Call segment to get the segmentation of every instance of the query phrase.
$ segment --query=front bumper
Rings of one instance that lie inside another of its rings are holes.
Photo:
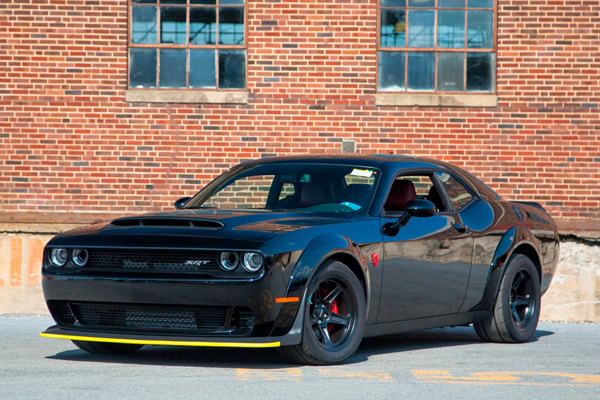
[[[302,328],[302,302],[299,297],[285,298],[287,289],[280,270],[272,269],[267,275],[257,281],[235,282],[203,282],[190,280],[140,279],[109,277],[93,277],[44,274],[42,284],[46,301],[57,324],[42,332],[40,336],[70,340],[159,345],[236,347],[260,348],[292,345],[300,343]],[[184,317],[189,317],[195,311],[203,308],[227,310],[227,323],[218,328],[201,327],[198,319],[198,327],[189,326],[189,320],[183,321],[183,326],[169,327],[175,317],[165,317],[169,322],[156,326],[152,326],[152,318],[160,319],[171,310],[183,311]],[[106,314],[96,315],[82,319],[81,308],[87,306],[100,308],[104,307],[110,315],[109,321],[121,321],[119,326],[102,320]],[[248,325],[237,326],[231,323],[231,316],[239,316],[238,310],[247,310],[252,312],[254,323],[252,328]],[[146,325],[138,324],[139,318],[151,319]],[[154,314],[148,310],[157,310]]]
[[[97,332],[88,332],[77,330],[64,329],[57,326],[50,327],[39,335],[43,337],[70,340],[130,344],[172,346],[217,347],[250,348],[269,348],[300,344],[302,327],[301,318],[298,318],[294,326],[288,334],[281,337],[258,337],[250,338],[216,337],[179,336],[129,334]]]

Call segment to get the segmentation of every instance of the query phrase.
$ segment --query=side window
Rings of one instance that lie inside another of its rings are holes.
[[[455,178],[451,175],[446,173],[439,173],[438,171],[437,175],[441,182],[442,182],[450,200],[453,206],[454,210],[458,210],[465,206],[466,204],[470,202],[473,197],[467,189]]]
[[[399,179],[412,181],[418,198],[422,199],[426,199],[433,184],[431,178],[427,175],[414,175],[409,176],[405,176],[399,177]]]
[[[435,204],[439,213],[447,210],[437,188],[434,184],[430,174],[415,174],[413,175],[404,175],[397,178],[394,182],[384,208],[387,212],[404,211],[408,201],[416,198],[429,200]]]

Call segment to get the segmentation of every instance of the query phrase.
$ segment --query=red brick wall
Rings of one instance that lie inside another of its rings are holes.
[[[124,102],[127,73],[127,2],[123,0],[5,0],[0,3],[0,211],[13,212],[136,212],[170,208],[174,199],[192,193],[219,173],[241,160],[272,155],[340,152],[342,139],[357,140],[359,153],[394,152],[442,159],[466,167],[507,198],[540,201],[554,217],[563,221],[600,221],[600,6],[597,0],[498,0],[498,67],[497,72],[498,108],[375,107],[376,77],[377,0],[330,0],[296,1],[248,0],[248,88],[250,96],[248,105],[191,105],[133,104]]]

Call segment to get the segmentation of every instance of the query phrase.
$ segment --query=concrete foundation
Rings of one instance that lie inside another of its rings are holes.
[[[542,308],[541,319],[551,321],[561,321],[600,322],[600,243],[584,241],[573,239],[564,239],[561,243],[560,259],[557,272],[549,290],[542,299]]]
[[[44,246],[53,235],[5,234],[0,237],[0,313],[11,314],[38,314],[47,312],[41,289],[40,278],[42,251]]]
[[[72,224],[6,224],[0,227],[0,314],[40,314],[47,313],[41,289],[40,275],[42,252],[44,246],[56,233],[79,226]],[[600,322],[600,242],[590,238],[590,234],[579,236],[575,234],[563,235],[558,271],[549,290],[543,298],[541,319],[548,321],[581,321]]]

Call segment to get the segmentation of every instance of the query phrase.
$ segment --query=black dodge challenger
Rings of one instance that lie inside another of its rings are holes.
[[[472,324],[482,340],[498,342],[527,342],[535,332],[540,314],[541,296],[548,288],[557,267],[559,245],[556,224],[538,203],[506,201],[470,173],[443,162],[412,157],[377,155],[369,156],[309,156],[281,157],[247,162],[230,169],[192,197],[176,201],[176,211],[147,214],[71,230],[53,238],[44,249],[43,289],[47,305],[56,323],[40,335],[46,337],[72,340],[77,347],[92,353],[121,354],[133,352],[145,345],[162,345],[278,348],[283,355],[298,363],[333,364],[345,361],[357,350],[362,338],[430,328]]]

